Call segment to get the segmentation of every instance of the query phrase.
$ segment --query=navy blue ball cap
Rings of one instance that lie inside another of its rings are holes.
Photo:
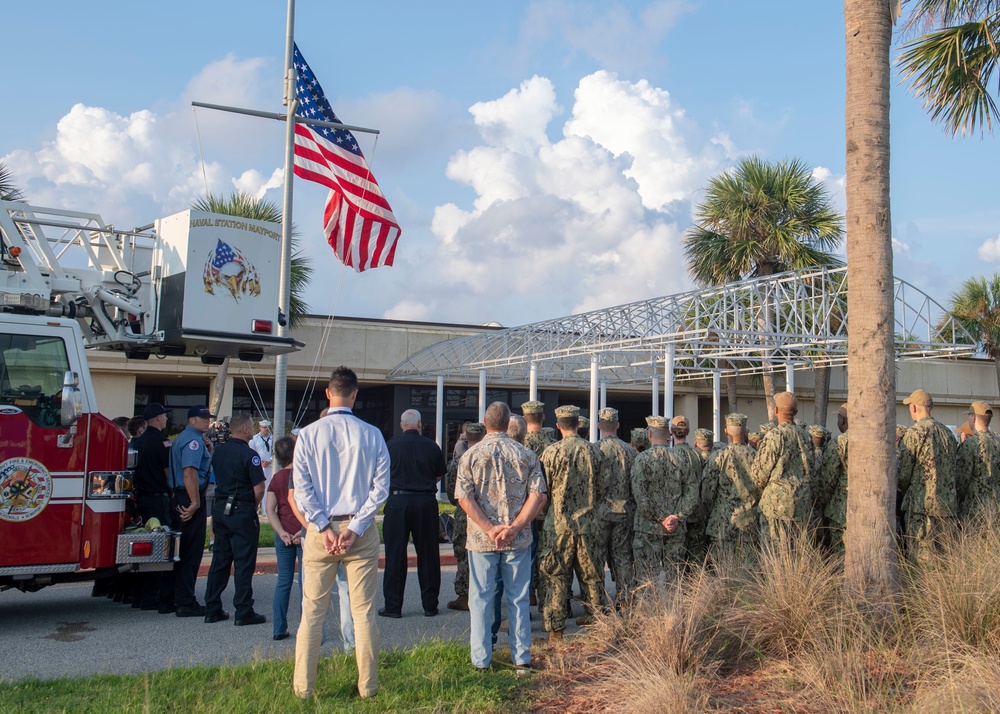
[[[146,406],[141,417],[145,420],[148,421],[157,417],[163,414],[170,413],[174,410],[166,408],[161,404],[155,402]]]
[[[214,418],[214,416],[206,406],[202,405],[194,406],[189,409],[187,417],[190,419],[195,417]]]

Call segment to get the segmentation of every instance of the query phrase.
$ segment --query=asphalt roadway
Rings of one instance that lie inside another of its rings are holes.
[[[137,673],[197,665],[219,665],[292,657],[300,612],[295,584],[288,615],[291,638],[277,642],[272,639],[271,608],[277,576],[266,571],[254,575],[255,609],[269,618],[267,623],[255,626],[234,627],[232,620],[206,625],[201,618],[183,618],[135,609],[106,599],[90,597],[91,583],[55,585],[31,594],[10,590],[0,593],[0,644],[5,664],[0,671],[0,681],[13,682],[27,678],[47,679],[110,673]],[[455,565],[443,565],[439,616],[424,617],[415,568],[409,567],[402,619],[378,618],[382,649],[404,648],[433,639],[469,641],[469,613],[448,610],[444,604],[454,596]],[[327,617],[328,636],[323,654],[341,650],[336,610],[332,608]],[[533,637],[544,637],[540,614],[531,608]],[[232,613],[232,582],[223,597],[224,608]],[[198,578],[197,597],[203,603],[205,578]],[[383,606],[380,570],[377,604]],[[583,614],[579,603],[574,601],[574,615]],[[567,633],[578,629],[570,619]],[[506,634],[500,633],[500,644],[507,644]]]

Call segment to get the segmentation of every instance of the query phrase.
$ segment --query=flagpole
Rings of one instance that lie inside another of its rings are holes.
[[[285,321],[279,321],[278,337],[287,336],[290,317],[290,268],[292,223],[294,142],[295,134],[295,115],[297,104],[293,63],[294,43],[294,0],[288,0],[287,7],[284,86],[284,102],[287,108],[282,215],[281,261],[279,283],[279,307],[284,311]],[[287,353],[276,356],[275,371],[273,432],[276,439],[285,435],[285,426],[287,383]]]

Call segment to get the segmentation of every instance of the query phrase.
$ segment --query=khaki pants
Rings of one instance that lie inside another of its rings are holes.
[[[355,652],[359,675],[358,691],[362,697],[374,695],[378,687],[377,666],[380,640],[376,620],[375,597],[377,586],[377,571],[380,552],[378,530],[373,521],[365,534],[359,537],[347,553],[332,555],[326,552],[322,537],[313,524],[309,525],[303,547],[303,566],[304,572],[302,618],[297,634],[295,654],[294,685],[295,695],[308,698],[314,691],[324,621],[329,603],[331,589],[336,586],[337,569],[341,561],[345,564],[355,629],[356,648]],[[348,527],[349,521],[331,523],[331,531],[337,535]]]

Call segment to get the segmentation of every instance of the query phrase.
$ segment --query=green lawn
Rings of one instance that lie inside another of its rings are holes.
[[[191,712],[195,713],[264,712],[347,712],[363,714],[382,712],[469,712],[484,713],[521,710],[517,702],[531,686],[532,682],[514,677],[508,651],[498,651],[496,660],[493,671],[479,674],[470,666],[468,644],[434,642],[407,650],[382,651],[379,666],[380,690],[374,698],[361,701],[356,691],[357,673],[353,655],[338,654],[320,661],[315,700],[302,702],[292,693],[293,659],[265,660],[241,666],[184,668],[131,676],[103,675],[97,677],[0,684],[0,701],[4,712]]]

